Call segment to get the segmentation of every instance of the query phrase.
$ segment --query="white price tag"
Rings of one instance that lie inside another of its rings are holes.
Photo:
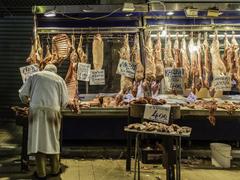
[[[31,65],[30,65],[22,67],[19,68],[21,75],[23,83],[25,83],[29,76],[35,72],[39,71],[39,69],[37,65],[33,64]]]
[[[146,119],[154,121],[163,123],[167,124],[169,123],[170,115],[171,106],[169,105],[154,105],[146,104],[145,107],[144,115],[144,119]]]
[[[183,68],[165,68],[165,85],[166,91],[170,91],[170,92],[174,90],[179,92],[183,92],[184,90],[184,83],[183,78],[184,72]]]
[[[231,78],[230,76],[226,76],[222,75],[224,76],[217,76],[213,78],[212,86],[216,89],[215,90],[227,91],[231,91],[232,83]]]
[[[91,64],[82,63],[78,63],[77,75],[77,79],[81,81],[89,81],[90,77]]]
[[[91,70],[90,81],[90,85],[105,85],[105,71],[103,70]]]
[[[123,75],[130,78],[134,78],[135,74],[135,64],[131,63],[130,64],[127,60],[121,59],[120,59],[118,64],[117,71],[116,73],[122,75]]]

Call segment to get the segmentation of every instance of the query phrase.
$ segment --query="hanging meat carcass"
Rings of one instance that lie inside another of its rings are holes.
[[[167,43],[165,44],[164,57],[164,61],[165,67],[173,67],[174,63],[174,60],[172,52],[172,45],[170,33],[168,34]]]
[[[208,35],[207,31],[204,35],[204,40],[202,45],[204,56],[204,66],[203,70],[204,76],[203,74],[204,80],[203,82],[204,86],[204,87],[209,88],[210,86],[209,84],[211,76],[211,71],[212,73],[211,66],[210,57],[209,48],[208,39]]]
[[[39,35],[37,35],[36,42],[37,40],[36,55],[37,63],[40,65],[42,63],[43,59],[43,49],[42,49]]]
[[[156,79],[157,81],[161,81],[164,75],[164,66],[162,58],[162,47],[160,33],[161,32],[157,33],[157,38],[156,42],[154,46],[154,56],[156,68]]]
[[[238,74],[240,73],[238,73],[239,69],[239,45],[237,41],[236,42],[235,34],[233,34],[231,42],[232,48],[232,54],[233,54],[231,62],[232,64],[232,69],[231,74],[233,75],[233,79],[237,81],[238,83],[239,88],[240,86],[240,78]]]
[[[92,48],[93,61],[94,69],[97,70],[101,70],[103,65],[104,49],[104,44],[102,40],[102,38],[100,34],[97,34],[94,36]]]
[[[54,36],[52,39],[52,55],[53,57],[51,63],[58,64],[59,64],[69,56],[71,48],[71,44],[69,39],[67,35],[65,34],[61,34]]]
[[[197,68],[196,79],[197,77],[196,81],[196,85],[198,90],[202,87],[203,87],[203,71],[202,67],[203,69],[202,62],[202,50],[201,37],[201,33],[198,34],[197,47]]]
[[[46,54],[41,64],[40,65],[40,69],[44,69],[45,66],[50,63],[52,59],[52,55],[48,44],[46,47]]]
[[[68,92],[69,102],[74,102],[74,99],[77,98],[78,87],[77,74],[77,63],[73,63],[71,60],[69,66],[65,79],[65,81],[67,86]]]
[[[71,38],[72,40],[72,51],[70,55],[70,61],[73,63],[77,63],[78,61],[78,55],[76,51],[75,44],[75,37],[73,34]]]
[[[179,33],[177,31],[176,37],[173,48],[174,63],[174,66],[172,67],[177,68],[182,67],[182,64],[180,58],[180,52],[179,43],[179,39],[178,37]]]
[[[191,69],[191,75],[190,75],[192,78],[192,87],[191,87],[193,91],[194,92],[195,92],[196,86],[196,78],[195,78],[198,74],[197,59],[197,47],[194,42],[193,36],[193,32],[191,32],[190,37],[189,45],[188,46],[190,55]]]
[[[213,76],[217,76],[226,74],[226,68],[222,60],[220,55],[219,44],[218,36],[216,32],[215,33],[211,46],[210,51],[212,58],[212,68]]]
[[[180,48],[181,56],[182,64],[184,71],[184,83],[186,88],[189,88],[190,71],[190,65],[188,56],[187,51],[186,39],[185,38],[185,33],[183,33],[183,37],[181,41],[181,50]]]
[[[31,47],[31,51],[27,59],[26,60],[27,63],[31,64],[35,64],[36,62],[36,55],[35,51],[34,42]]]
[[[120,58],[121,59],[127,60],[130,64],[130,55],[129,38],[127,33],[125,36],[124,34],[124,39],[123,46],[120,50],[119,52]],[[133,84],[132,83],[132,79],[128,77],[121,75],[121,80],[120,85],[121,89],[121,93],[123,93],[123,94],[127,92],[131,89]]]
[[[144,68],[141,61],[140,49],[139,40],[139,36],[140,35],[136,34],[134,40],[134,44],[132,50],[132,57],[136,65],[135,81],[140,82],[142,79],[143,81],[144,75]]]
[[[87,56],[84,51],[83,48],[83,44],[82,46],[83,42],[83,38],[81,34],[80,36],[79,42],[78,46],[77,51],[79,58],[80,62],[83,63],[87,63]]]
[[[154,57],[153,51],[153,47],[151,37],[151,33],[149,32],[146,37],[145,44],[145,49],[144,47],[145,53],[145,79],[149,81],[155,80],[156,76],[156,67]]]
[[[228,33],[225,33],[224,44],[224,50],[223,61],[226,68],[226,70],[227,74],[231,74],[232,72],[233,63],[232,65],[233,52],[231,44],[228,39],[227,34]]]

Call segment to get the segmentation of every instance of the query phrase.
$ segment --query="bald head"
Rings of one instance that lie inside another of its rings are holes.
[[[49,71],[52,72],[57,73],[57,67],[55,65],[51,64],[47,64],[44,69],[45,71]]]

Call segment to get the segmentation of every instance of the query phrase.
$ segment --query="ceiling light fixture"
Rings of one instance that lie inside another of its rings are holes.
[[[175,14],[174,13],[173,11],[170,11],[166,13],[167,16],[171,16]]]
[[[44,14],[45,17],[55,17],[56,15],[56,10],[49,10],[51,11],[46,11]]]
[[[124,3],[123,6],[122,11],[125,12],[132,12],[136,9],[135,8],[133,3]]]
[[[185,15],[187,17],[198,17],[198,9],[193,7],[188,7],[184,9]]]
[[[220,12],[218,8],[216,7],[212,7],[214,8],[209,8],[207,12],[207,16],[210,17],[218,17],[220,14]]]

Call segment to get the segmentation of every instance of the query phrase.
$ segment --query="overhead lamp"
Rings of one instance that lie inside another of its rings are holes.
[[[122,11],[125,12],[132,12],[136,9],[135,8],[133,3],[124,3],[123,6]]]
[[[45,17],[55,17],[56,15],[56,10],[49,10],[51,11],[46,11],[44,14]]]
[[[214,8],[209,8],[207,12],[207,16],[210,17],[218,17],[220,14],[220,12],[218,8],[216,7],[212,7]]]
[[[198,17],[198,9],[193,7],[188,7],[184,9],[185,15],[187,17]]]
[[[170,16],[174,15],[174,12],[173,11],[169,11],[165,14],[168,16]]]

